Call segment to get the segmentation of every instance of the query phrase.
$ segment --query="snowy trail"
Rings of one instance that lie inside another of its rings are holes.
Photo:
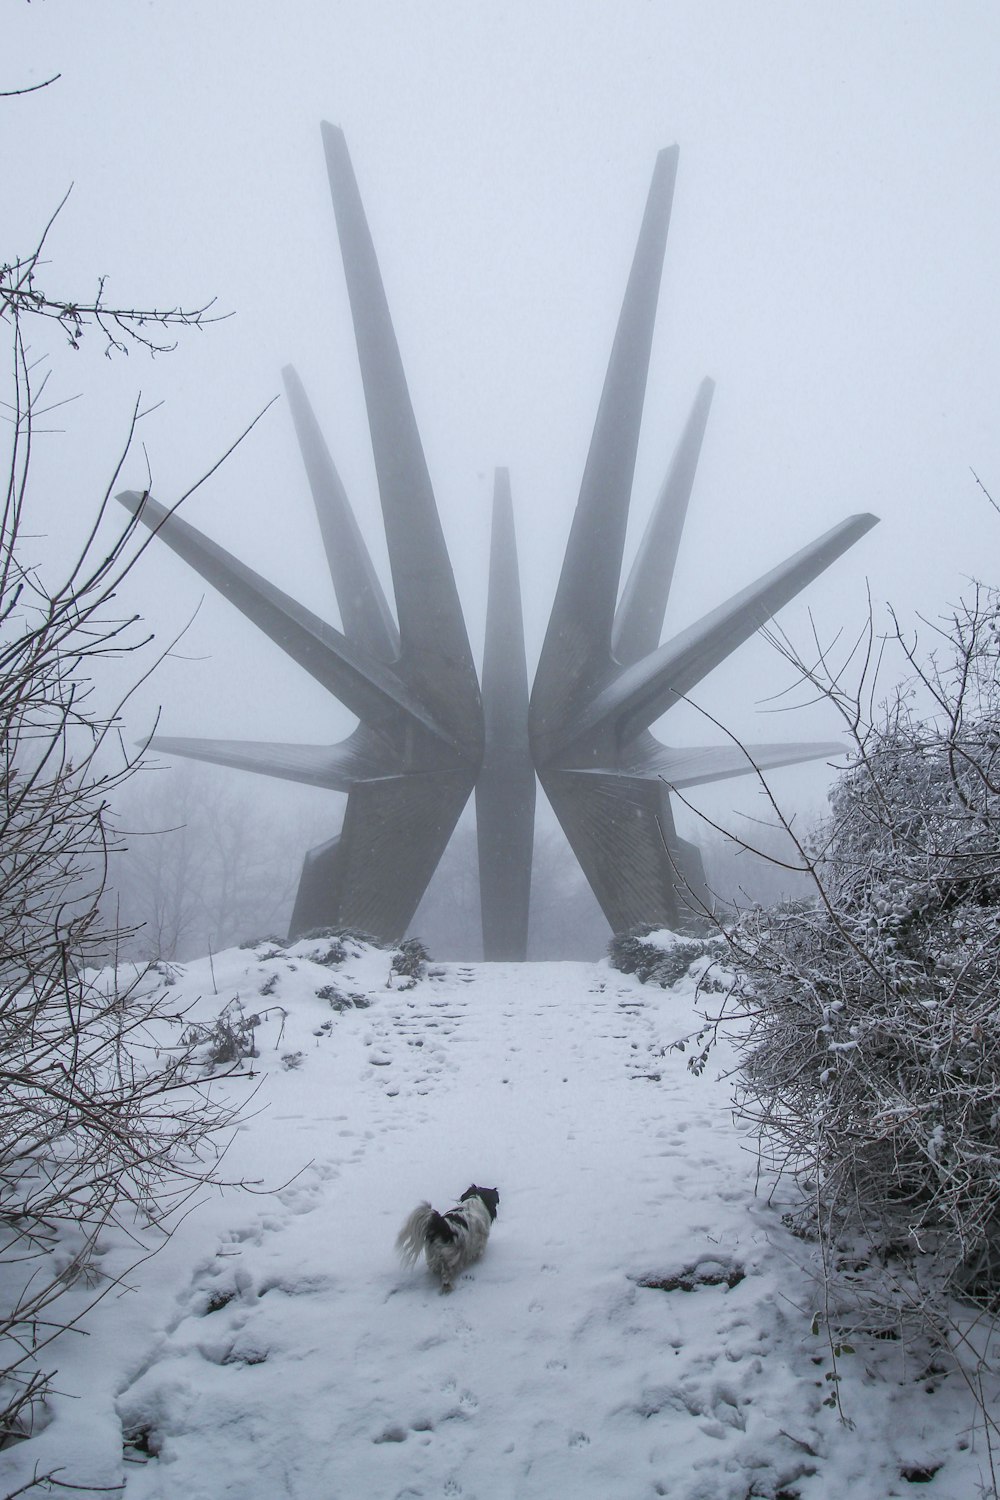
[[[594,964],[437,966],[411,989],[386,988],[387,955],[367,953],[333,972],[337,987],[372,996],[370,1007],[333,1014],[317,980],[332,977],[299,948],[259,954],[235,951],[214,959],[220,994],[266,995],[289,1011],[282,1030],[274,1014],[257,1035],[267,1079],[226,1166],[273,1183],[312,1163],[276,1195],[218,1197],[190,1219],[145,1275],[116,1354],[91,1350],[91,1372],[107,1363],[105,1421],[91,1421],[92,1482],[126,1482],[126,1500],[276,1500],[387,1500],[447,1496],[476,1500],[595,1500],[880,1497],[912,1493],[902,1468],[946,1464],[927,1491],[952,1496],[959,1416],[951,1393],[881,1382],[857,1360],[844,1379],[856,1427],[846,1431],[828,1406],[828,1348],[808,1327],[816,1290],[782,1247],[779,1216],[754,1199],[754,1160],[731,1124],[727,1085],[690,1076],[679,1053],[662,1050],[695,1021],[690,983],[665,992]],[[485,1257],[443,1297],[422,1268],[403,1272],[392,1256],[398,1226],[421,1197],[447,1208],[471,1181],[500,1188],[500,1211]],[[187,966],[185,991],[205,993],[204,965]]]
[[[744,1426],[735,1380],[718,1380],[685,1358],[685,1310],[631,1280],[750,1250],[711,1213],[689,1219],[701,1175],[719,1161],[705,1155],[712,1124],[727,1125],[719,1097],[705,1098],[692,1120],[680,1059],[658,1060],[651,997],[623,977],[588,966],[493,966],[448,970],[442,979],[390,997],[337,1029],[338,1055],[326,1074],[330,1100],[352,1099],[325,1119],[281,1113],[283,1163],[316,1153],[316,1167],[282,1196],[291,1218],[265,1212],[251,1239],[228,1244],[192,1284],[190,1307],[155,1366],[122,1399],[122,1407],[176,1381],[181,1394],[161,1460],[129,1476],[129,1497],[248,1495],[353,1496],[615,1494],[672,1493],[670,1451],[679,1424],[713,1461],[718,1443]],[[402,1218],[421,1196],[448,1207],[471,1180],[500,1186],[502,1205],[486,1258],[444,1299],[422,1269],[405,1274],[392,1262],[391,1247]],[[731,1150],[732,1202],[746,1201],[747,1159]],[[691,1302],[712,1301],[731,1323],[728,1288],[706,1288]],[[242,1294],[207,1316],[206,1297],[240,1285]],[[211,1367],[184,1391],[193,1353]],[[261,1465],[260,1425],[275,1425],[267,1438],[268,1461]],[[217,1452],[205,1473],[205,1451],[214,1433]],[[650,1424],[653,1407],[668,1417]]]

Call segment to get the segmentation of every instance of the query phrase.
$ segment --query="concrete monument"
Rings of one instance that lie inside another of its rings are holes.
[[[712,382],[703,382],[623,591],[618,593],[648,364],[677,163],[676,147],[658,157],[621,313],[560,580],[529,700],[510,486],[506,470],[496,470],[482,696],[368,225],[342,131],[324,123],[323,138],[368,416],[392,579],[395,615],[386,600],[334,463],[297,375],[286,369],[285,384],[340,610],[342,630],[330,626],[147,494],[129,492],[117,498],[360,720],[351,736],[335,746],[155,737],[155,749],[348,793],[341,832],[306,855],[291,924],[292,937],[314,928],[354,926],[389,941],[402,938],[469,796],[475,787],[485,957],[520,960],[526,955],[536,771],[613,930],[650,922],[682,926],[702,890],[700,857],[674,830],[668,790],[733,776],[764,769],[840,752],[834,743],[670,748],[655,741],[648,727],[876,522],[874,516],[852,516],[673,639],[659,643],[674,564],[712,395]]]

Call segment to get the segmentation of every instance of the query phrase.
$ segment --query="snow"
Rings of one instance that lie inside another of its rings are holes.
[[[930,1495],[973,1497],[989,1482],[988,1455],[966,1387],[904,1355],[890,1338],[861,1340],[837,1357],[814,1317],[822,1302],[808,1256],[758,1182],[753,1148],[732,1123],[726,1078],[692,1075],[671,1044],[698,1024],[692,980],[662,991],[598,963],[434,965],[417,981],[390,972],[390,954],[351,941],[341,961],[328,963],[330,943],[316,941],[232,951],[149,977],[208,1023],[225,1007],[260,1017],[254,1073],[215,1084],[224,1096],[249,1100],[222,1169],[257,1186],[205,1191],[157,1254],[138,1265],[47,1356],[59,1372],[46,1427],[0,1455],[0,1495],[56,1467],[64,1484],[125,1487],[126,1500],[398,1500],[449,1495],[467,1500],[646,1500],[747,1500],[751,1496],[880,1500],[909,1493],[916,1478]],[[443,1297],[423,1267],[402,1271],[392,1249],[401,1222],[421,1198],[448,1208],[471,1182],[499,1187],[500,1209],[485,1256]],[[113,1279],[137,1256],[123,1235],[108,1235],[98,1265]],[[849,1423],[828,1403],[836,1386]]]

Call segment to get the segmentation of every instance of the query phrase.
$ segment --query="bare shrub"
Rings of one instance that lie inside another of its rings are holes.
[[[68,189],[32,247],[0,263],[0,322],[16,328],[31,320],[37,324],[51,323],[62,331],[71,349],[78,350],[85,335],[91,331],[103,342],[105,354],[128,353],[131,348],[143,349],[153,354],[167,352],[176,347],[175,332],[182,329],[201,328],[228,315],[213,312],[214,300],[193,308],[130,307],[118,305],[107,296],[107,276],[100,277],[95,288],[79,299],[42,284],[47,267],[46,244],[55,223],[71,195]],[[0,92],[0,98],[34,92],[33,88]],[[47,87],[58,79],[57,75],[34,88]]]
[[[109,355],[129,343],[162,349],[150,330],[201,322],[202,311],[132,311],[107,305],[102,284],[87,304],[51,296],[38,288],[44,233],[32,254],[0,264],[0,330],[9,335],[11,377],[1,402],[9,441],[0,514],[0,1448],[27,1437],[44,1415],[53,1343],[115,1284],[99,1263],[106,1233],[115,1226],[147,1255],[143,1229],[164,1230],[176,1210],[214,1173],[230,1117],[196,1081],[192,1043],[183,1039],[184,1019],[169,1006],[169,979],[140,969],[98,971],[126,934],[109,930],[99,908],[116,839],[108,802],[141,763],[120,734],[123,702],[103,702],[98,689],[102,663],[137,652],[134,678],[142,677],[147,639],[139,619],[117,617],[114,596],[143,547],[134,519],[111,523],[108,501],[131,441],[136,414],[103,496],[90,508],[88,530],[74,559],[53,578],[32,557],[44,519],[35,511],[28,527],[30,460],[41,391],[31,385],[38,350],[29,355],[25,327],[56,324],[76,347],[85,328],[98,330]],[[49,1474],[38,1474],[16,1492],[65,1483]]]
[[[99,657],[139,648],[132,624],[104,618],[111,595],[129,562],[130,525],[94,563],[85,553],[64,580],[51,589],[20,559],[23,489],[12,483],[0,533],[0,1443],[27,1434],[50,1377],[42,1353],[67,1323],[56,1304],[80,1277],[96,1276],[93,1302],[106,1288],[92,1266],[99,1238],[112,1223],[132,1234],[136,1220],[158,1227],[211,1171],[226,1113],[188,1082],[193,1040],[182,1038],[182,1020],[169,1007],[169,986],[140,970],[123,986],[91,967],[116,941],[99,919],[99,903],[116,837],[107,817],[108,796],[136,767],[115,731],[119,709],[99,714],[91,705],[89,677]],[[20,458],[15,430],[14,479]]]
[[[256,1030],[262,1020],[262,1013],[256,1012],[247,1013],[239,999],[235,998],[226,1003],[212,1023],[194,1022],[185,1028],[182,1038],[185,1045],[191,1052],[192,1060],[207,1071],[230,1067],[247,1059],[254,1059],[260,1056],[256,1043]]]
[[[98,709],[92,675],[100,659],[140,650],[145,641],[138,621],[115,619],[109,605],[136,554],[132,520],[111,541],[96,545],[97,526],[67,573],[50,586],[23,555],[32,404],[26,359],[17,333],[16,411],[5,505],[0,523],[0,1445],[29,1434],[51,1379],[44,1352],[72,1320],[108,1288],[94,1261],[101,1237],[112,1224],[133,1235],[138,1223],[160,1227],[213,1168],[227,1113],[190,1082],[194,1038],[183,1038],[183,1021],[169,1006],[170,985],[140,969],[122,984],[93,966],[117,944],[100,917],[100,901],[116,840],[108,815],[108,798],[138,766],[118,732],[121,705]],[[73,1314],[60,1311],[60,1299],[84,1278],[93,1295],[73,1300]]]

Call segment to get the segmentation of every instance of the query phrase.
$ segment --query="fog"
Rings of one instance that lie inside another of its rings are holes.
[[[718,384],[665,628],[680,628],[851,512],[875,511],[882,523],[779,617],[794,640],[859,628],[868,600],[933,617],[998,556],[999,525],[970,471],[999,493],[1000,167],[1000,12],[990,3],[676,4],[650,0],[538,0],[500,4],[242,0],[181,7],[162,0],[7,5],[1,87],[11,90],[62,74],[52,87],[2,104],[6,172],[4,257],[30,247],[71,183],[74,188],[48,239],[48,284],[83,300],[107,272],[109,299],[129,305],[215,305],[233,316],[181,338],[172,354],[107,358],[96,334],[73,353],[55,333],[36,347],[60,407],[35,446],[32,523],[53,555],[81,534],[106,483],[138,391],[147,414],[117,488],[145,487],[172,504],[280,390],[280,366],[294,362],[315,405],[376,561],[385,564],[365,412],[318,130],[324,117],[344,127],[372,230],[474,649],[481,649],[493,466],[511,468],[530,663],[548,617],[654,157],[676,140],[680,159],[629,533],[637,539],[700,378]],[[183,640],[129,707],[130,731],[180,734],[330,742],[350,730],[351,717],[164,549],[150,549],[122,596],[123,608],[140,610],[164,645],[191,620]],[[185,503],[184,516],[320,614],[337,619],[289,414],[279,399],[233,456]],[[837,728],[823,704],[775,719],[765,702],[789,677],[764,642],[751,641],[699,688],[697,702],[745,739],[828,738]],[[823,766],[774,773],[789,806],[820,808],[830,772]],[[718,738],[685,707],[658,731],[678,744]],[[320,839],[336,830],[340,798],[303,791]],[[754,805],[754,789],[731,781],[705,801],[716,814]],[[286,793],[254,777],[252,799],[267,813]]]

